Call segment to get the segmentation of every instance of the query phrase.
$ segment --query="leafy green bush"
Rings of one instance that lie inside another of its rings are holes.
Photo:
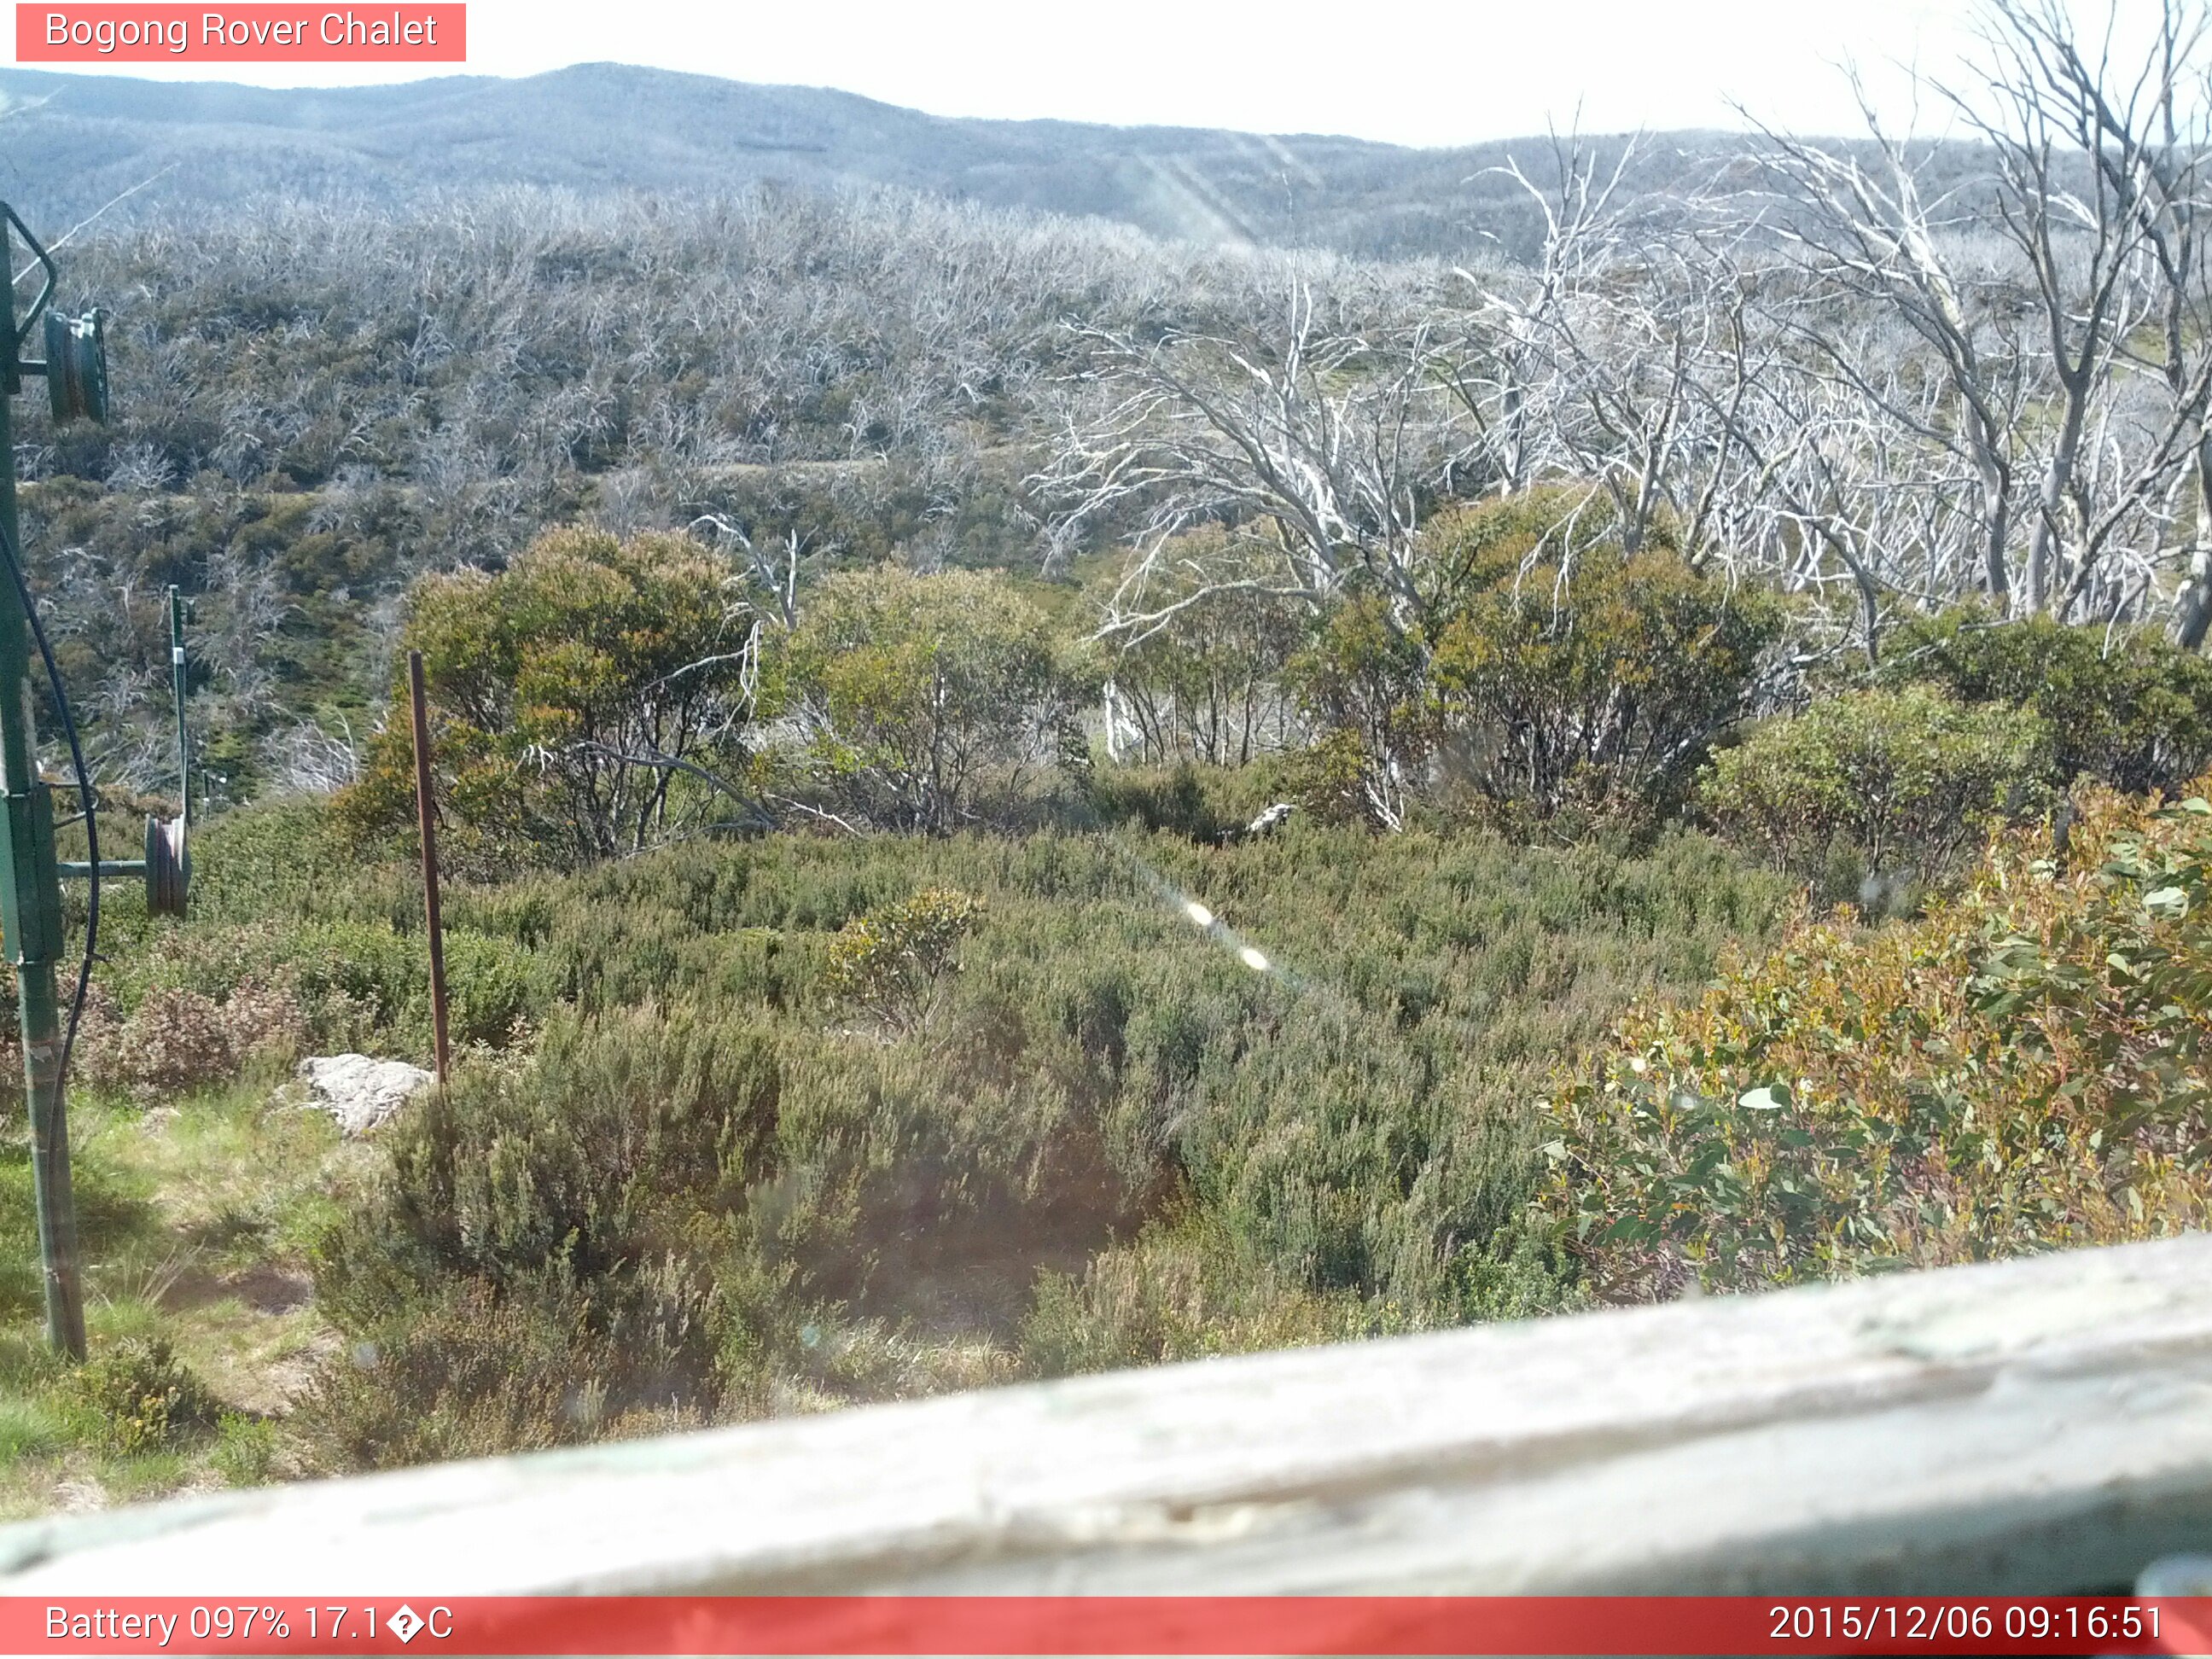
[[[2063,625],[2045,617],[2008,621],[1972,607],[1959,607],[1932,617],[1911,618],[1893,633],[1879,672],[1883,684],[1929,681],[1963,703],[2002,703],[2040,716],[2049,732],[2051,776],[2061,785],[2085,776],[2126,791],[2172,790],[2212,765],[2212,660],[2176,647],[2155,630]]]
[[[723,1020],[686,1008],[665,1017],[651,1006],[593,1021],[566,1017],[550,1023],[538,1051],[526,1065],[469,1069],[398,1120],[386,1137],[392,1171],[378,1203],[354,1231],[391,1243],[392,1256],[427,1279],[451,1273],[509,1284],[555,1267],[589,1280],[632,1273],[695,1212],[712,1212],[756,1173],[750,1160],[775,1128],[782,1073],[775,1036],[744,1018]],[[320,1285],[334,1310],[350,1312],[345,1258],[335,1255]]]
[[[228,811],[192,826],[193,872],[191,890],[191,932],[215,924],[235,926],[281,913],[289,920],[347,914],[359,900],[362,866],[326,797],[304,796],[260,802],[249,811]],[[178,930],[146,921],[138,938],[178,938]],[[103,916],[103,938],[115,924]]]
[[[413,586],[402,646],[422,650],[438,773],[441,859],[455,872],[492,877],[528,863],[578,864],[634,851],[704,822],[747,815],[748,737],[762,695],[761,625],[728,562],[684,537],[645,534],[625,542],[603,532],[567,529],[544,535],[495,575],[475,569],[425,577]],[[416,817],[412,730],[403,659],[384,728],[371,739],[362,780],[339,794],[340,816],[361,845],[406,838]]]
[[[927,577],[889,567],[832,577],[816,592],[790,643],[790,682],[816,720],[813,763],[840,808],[895,827],[945,832],[1012,808],[1036,775],[1056,765],[1075,713],[1096,689],[1097,674],[1085,653],[1060,639],[1045,615],[1003,578],[962,571]]]
[[[1723,832],[1837,896],[1847,894],[1877,909],[1899,879],[1925,884],[1950,876],[1996,826],[2020,820],[2045,806],[2050,737],[2036,716],[1998,705],[1961,706],[1930,685],[1908,684],[1895,690],[1869,690],[1817,700],[1802,714],[1766,721],[1739,745],[1715,756],[1700,785],[1701,808]]]
[[[1085,803],[1100,827],[1126,827],[1142,832],[1171,830],[1194,840],[1212,842],[1247,824],[1269,806],[1302,792],[1294,757],[1272,756],[1252,764],[1234,769],[1184,763],[1170,767],[1114,766],[1097,768],[1088,786]]]
[[[327,799],[281,801],[222,815],[195,843],[207,880],[196,879],[192,915],[185,925],[152,925],[128,909],[101,936],[114,947],[96,981],[104,1018],[88,1026],[88,1066],[118,1062],[102,1079],[118,1089],[135,1088],[130,1073],[154,1064],[161,1042],[121,1041],[113,1026],[155,1021],[139,1011],[182,994],[217,1005],[208,1023],[228,1027],[233,1062],[254,1051],[362,1049],[427,1060],[432,1039],[420,876],[405,860],[368,861],[332,823],[347,814]],[[454,1041],[501,1049],[538,1024],[565,989],[559,963],[544,951],[551,912],[547,887],[527,877],[487,886],[457,881],[447,886],[447,977]],[[192,1075],[211,1081],[223,1073],[223,1057],[214,1050]],[[261,1037],[246,1030],[256,1010],[263,1016]],[[252,886],[255,870],[268,872],[267,888]]]
[[[274,1478],[282,1455],[276,1423],[269,1418],[234,1412],[222,1413],[218,1425],[218,1440],[210,1460],[216,1471],[231,1486],[244,1487],[265,1484]]]
[[[167,1339],[127,1338],[88,1360],[73,1379],[77,1395],[92,1410],[113,1449],[128,1455],[167,1449],[184,1437],[214,1427],[219,1415],[216,1402],[194,1372],[175,1356]]]
[[[445,951],[451,1037],[455,1043],[504,1048],[544,1012],[551,1001],[548,975],[538,954],[514,939],[453,927],[446,933]]]
[[[1389,605],[1377,595],[1350,596],[1322,616],[1306,645],[1288,665],[1287,678],[1315,730],[1315,740],[1292,763],[1292,787],[1304,805],[1327,823],[1368,823],[1393,830],[1405,827],[1419,796],[1426,764],[1439,738],[1430,656],[1424,642],[1395,620]]]
[[[775,1127],[781,1074],[774,1038],[750,1025],[644,1009],[601,1021],[555,1020],[532,1060],[514,1066],[463,1068],[449,1090],[427,1097],[386,1133],[390,1170],[374,1202],[322,1239],[315,1262],[318,1303],[349,1341],[321,1373],[308,1431],[318,1443],[371,1466],[580,1438],[625,1413],[678,1400],[714,1405],[717,1342],[699,1258],[711,1259],[730,1242],[722,1221],[765,1170],[760,1157]],[[581,1416],[574,1390],[596,1390]]]
[[[431,1284],[365,1334],[358,1332],[319,1369],[307,1395],[294,1408],[291,1425],[315,1468],[338,1472],[538,1449],[642,1429],[688,1426],[696,1420],[669,1403],[678,1394],[696,1401],[696,1376],[652,1373],[672,1347],[698,1346],[689,1331],[640,1333],[635,1318],[621,1332],[609,1330],[583,1300],[552,1278],[503,1293],[479,1279]],[[651,1359],[643,1365],[621,1345],[643,1334],[658,1339]],[[711,1366],[711,1358],[693,1357],[693,1371]]]
[[[1594,1291],[1613,1300],[1668,1296],[1692,1279],[1718,1290],[2112,1242],[2202,1227],[2212,1211],[2203,1056],[2212,1033],[2212,810],[2200,798],[2168,810],[2099,791],[2084,796],[2070,870],[2056,870],[2039,835],[2023,831],[1996,845],[1965,893],[1917,921],[1867,930],[1844,918],[1799,918],[1778,949],[1733,970],[1695,1006],[1640,1010],[1595,1072],[1565,1077],[1548,1104],[1555,1127],[1547,1200]]]
[[[924,1022],[929,1012],[938,981],[952,969],[958,943],[975,929],[984,908],[981,900],[955,890],[931,886],[887,908],[850,921],[830,941],[826,980],[829,994],[839,1003],[861,1012],[888,1030],[908,1030]]]
[[[1496,574],[1444,627],[1437,648],[1435,674],[1464,776],[1484,801],[1544,821],[1568,813],[1624,813],[1649,821],[1678,805],[1708,748],[1750,710],[1785,623],[1785,609],[1774,595],[1697,574],[1669,552],[1626,557],[1612,546],[1586,548],[1570,566],[1555,560]]]
[[[2212,805],[2198,793],[2172,807],[2091,826],[2079,853],[2101,860],[2075,892],[2074,903],[2050,915],[2022,915],[1990,946],[1969,988],[1978,1016],[2003,1027],[2029,1061],[2044,1068],[2047,1085],[2038,1103],[2055,1111],[2084,1097],[2119,1128],[2136,1128],[2162,1153],[2196,1165],[2203,1147],[2197,1134],[2212,1103],[2212,1079],[2203,1064],[2212,1029]]]
[[[212,1082],[255,1049],[310,1048],[324,1052],[368,1045],[405,1054],[427,1055],[429,1040],[427,954],[419,930],[419,883],[410,898],[388,906],[373,883],[314,899],[317,912],[352,905],[372,914],[200,921],[151,933],[136,949],[112,960],[97,981],[106,1007],[126,1029],[134,1022],[156,1048],[133,1053],[138,1037],[111,1042],[94,1025],[88,1063],[98,1068],[112,1054],[114,1086],[131,1087],[135,1070],[172,1068],[155,1049],[185,1044],[191,1024],[208,1028],[189,1043],[204,1060],[185,1066],[197,1079]],[[495,940],[479,947],[466,929],[449,933],[463,961],[487,960],[483,1015],[477,1019],[474,988],[459,993],[472,1037],[502,1042],[518,1009],[532,1016],[550,991],[534,969],[525,973]],[[386,917],[397,908],[416,930],[403,933]],[[215,1011],[185,1018],[204,1002]]]

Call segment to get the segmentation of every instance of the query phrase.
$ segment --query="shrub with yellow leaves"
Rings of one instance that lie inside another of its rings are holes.
[[[825,981],[834,1001],[865,1014],[886,1030],[904,1032],[924,1023],[933,1005],[938,984],[953,969],[958,944],[977,927],[985,908],[982,900],[958,890],[933,886],[848,923],[830,941]]]

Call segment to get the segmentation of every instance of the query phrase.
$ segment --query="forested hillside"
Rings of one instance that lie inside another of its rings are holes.
[[[1060,320],[1077,311],[1140,325],[1145,317],[1229,315],[1252,304],[1256,272],[1242,261],[1158,249],[1137,239],[897,198],[757,198],[708,204],[595,204],[518,191],[395,214],[296,207],[216,232],[179,225],[88,241],[70,264],[69,302],[97,294],[114,307],[115,424],[53,435],[27,423],[29,532],[69,550],[49,566],[85,621],[72,668],[111,675],[101,703],[124,702],[135,650],[117,635],[131,593],[143,605],[169,580],[207,598],[198,618],[210,679],[208,724],[239,734],[226,777],[241,793],[269,770],[252,742],[288,736],[319,705],[333,732],[376,696],[392,603],[419,571],[501,562],[544,528],[584,516],[621,530],[687,525],[711,513],[744,530],[761,560],[797,560],[802,574],[886,558],[1042,569],[1043,507],[1025,487],[1051,379],[1077,361]]]
[[[1533,167],[1551,149],[1544,138],[1443,149],[1416,149],[1338,137],[939,118],[823,88],[754,85],[604,63],[508,82],[465,76],[382,88],[285,90],[0,70],[10,197],[40,222],[67,226],[133,190],[120,212],[183,210],[222,217],[289,199],[391,208],[461,191],[520,185],[592,193],[729,194],[761,184],[810,191],[886,186],[983,206],[1111,220],[1163,239],[1216,244],[1317,246],[1365,257],[1459,256],[1495,245],[1526,257],[1541,239],[1541,216],[1499,169],[1516,159]],[[1650,146],[1631,167],[1640,191],[1689,191],[1745,151],[1741,138],[1686,132]]]
[[[63,306],[110,308],[114,422],[18,427],[27,546],[111,806],[170,788],[161,589],[192,598],[197,890],[181,925],[115,897],[78,1071],[96,1358],[70,1374],[36,1347],[27,1238],[11,1245],[0,1443],[14,1446],[10,1505],[535,1446],[1085,1369],[2148,1236],[2203,1220],[2212,632],[2212,133],[2181,5],[2129,103],[2049,10],[2017,7],[1944,149],[1762,136],[1691,180],[1667,155],[1562,141],[1504,176],[1524,242],[1231,246],[846,181],[670,193],[509,184],[199,216],[133,206],[70,241]],[[307,1115],[288,1066],[337,1050],[428,1058],[408,650],[423,654],[459,1057],[453,1080],[360,1139]],[[405,93],[453,112],[519,90],[456,82]],[[211,120],[230,94],[202,91],[128,118]],[[275,128],[309,106],[275,97],[232,112]]]

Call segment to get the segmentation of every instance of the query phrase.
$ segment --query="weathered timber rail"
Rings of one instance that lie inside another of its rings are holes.
[[[1963,1269],[1083,1378],[647,1441],[190,1499],[0,1528],[0,1591],[40,1593],[1003,1592],[2045,1593],[2127,1586],[2154,1557],[2212,1545],[2212,1237],[2192,1237]]]

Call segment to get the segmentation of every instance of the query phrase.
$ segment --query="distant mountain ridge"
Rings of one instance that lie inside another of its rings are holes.
[[[697,193],[773,181],[805,189],[848,184],[889,185],[1001,207],[1101,217],[1172,240],[1327,246],[1360,255],[1462,255],[1487,245],[1525,253],[1535,224],[1516,184],[1496,170],[1511,156],[1548,167],[1548,138],[1424,150],[1338,137],[940,118],[830,89],[757,85],[647,68],[596,63],[518,80],[462,76],[372,88],[277,89],[0,70],[0,191],[36,225],[67,226],[157,173],[161,177],[120,211],[223,209],[274,194],[386,204],[432,191],[495,184]],[[1652,138],[1638,161],[1638,187],[1662,191],[1717,171],[1748,149],[1741,135],[1689,133]],[[1619,137],[1596,144],[1617,155]]]

